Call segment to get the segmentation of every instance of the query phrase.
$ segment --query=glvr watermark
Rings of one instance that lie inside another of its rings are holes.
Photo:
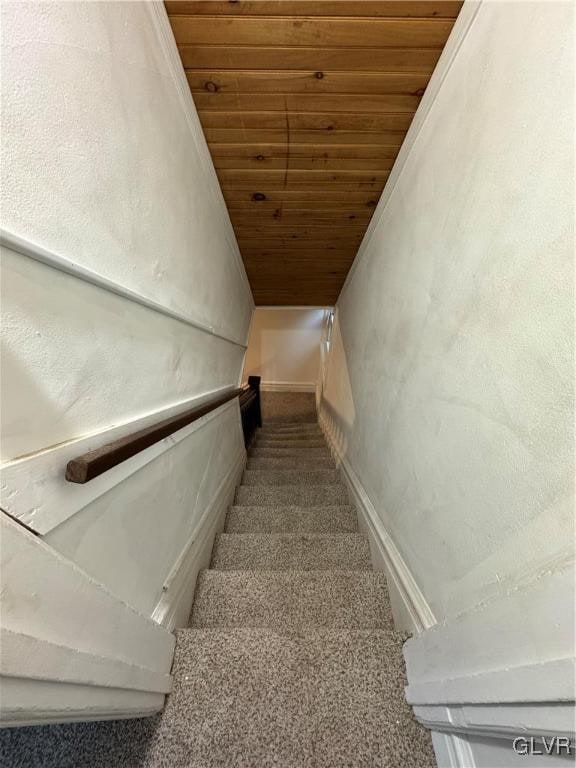
[[[520,755],[568,755],[576,754],[575,746],[571,742],[570,737],[563,737],[553,736],[548,738],[543,736],[541,737],[516,737],[513,741],[513,750]]]

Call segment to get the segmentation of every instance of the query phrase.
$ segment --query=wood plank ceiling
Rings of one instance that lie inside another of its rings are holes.
[[[257,305],[334,305],[408,128],[462,4],[460,0],[166,0],[165,5],[223,191]]]

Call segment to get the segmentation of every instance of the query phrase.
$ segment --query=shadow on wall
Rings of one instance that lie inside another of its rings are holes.
[[[319,420],[330,434],[333,442],[340,456],[344,457],[348,450],[348,435],[352,434],[356,418],[356,414],[348,365],[337,312],[336,311],[329,349],[323,367],[321,379],[321,388],[319,404]]]
[[[2,362],[2,396],[0,406],[2,429],[2,462],[14,461],[29,454],[34,449],[51,447],[47,445],[36,446],[35,442],[37,431],[44,435],[49,434],[55,421],[61,426],[67,421],[74,427],[74,419],[67,416],[70,406],[63,408],[58,402],[50,400],[40,383],[37,372],[26,365],[26,361],[19,358],[16,350],[12,350],[8,345],[8,341],[4,339],[1,346],[0,358]],[[21,408],[15,407],[15,402],[24,403],[34,403],[36,418],[32,420],[20,418]]]

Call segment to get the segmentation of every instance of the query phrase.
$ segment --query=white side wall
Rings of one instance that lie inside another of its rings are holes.
[[[573,340],[574,166],[574,24],[572,4],[553,2],[467,2],[432,80],[339,300],[320,404],[320,420],[343,463],[344,472],[389,579],[398,623],[424,632],[406,645],[410,699],[420,720],[431,727],[481,736],[562,733],[571,730],[574,580]],[[473,766],[495,768],[510,764],[510,744],[503,741],[482,749],[468,748],[445,764]]]
[[[138,612],[171,625],[185,621],[192,597],[194,570],[212,544],[207,536],[201,553],[191,545],[219,523],[243,463],[244,449],[236,401],[82,488],[63,481],[67,459],[239,384],[253,303],[238,250],[162,3],[2,3],[3,120],[2,125],[2,227],[24,245],[3,253],[2,439],[4,508],[42,534],[45,542]],[[65,263],[67,271],[88,270],[102,288],[37,260],[41,254],[51,263]]]
[[[254,313],[244,368],[244,380],[250,375],[262,376],[261,388],[271,390],[314,391],[319,376],[320,346],[325,315],[325,309],[289,308],[257,308]]]
[[[327,366],[323,411],[338,433],[341,447],[439,620],[504,590],[527,574],[547,571],[573,551],[573,144],[572,11],[569,3],[483,3],[441,86],[388,199],[382,202],[337,304],[336,325]]]

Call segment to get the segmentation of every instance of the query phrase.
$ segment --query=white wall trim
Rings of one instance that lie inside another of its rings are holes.
[[[461,9],[413,119],[386,183],[379,201],[342,288],[338,301],[349,285],[361,259],[369,247],[373,235],[378,227],[409,157],[447,76],[451,69],[458,53],[475,19],[483,0],[467,0]]]
[[[573,703],[555,704],[542,703],[534,705],[527,704],[475,705],[443,706],[417,706],[413,708],[417,720],[425,727],[436,733],[452,734],[463,737],[483,737],[493,739],[510,739],[520,735],[536,738],[558,736],[574,737],[575,712]]]
[[[161,420],[168,418],[229,391],[231,387],[223,387],[155,411],[144,416],[98,433],[49,448],[31,456],[5,463],[1,468],[4,508],[10,515],[38,533],[44,535],[168,450],[232,408],[238,409],[237,399],[232,400],[99,476],[84,485],[68,483],[64,475],[67,462],[71,459]]]
[[[343,472],[345,480],[361,519],[362,526],[381,556],[377,559],[384,563],[388,576],[404,604],[404,608],[410,617],[412,624],[411,631],[420,632],[435,625],[436,619],[432,611],[411,572],[381,520],[373,504],[352,467],[348,458],[340,451],[332,434],[328,421],[320,408],[319,415],[319,423],[334,455]]]
[[[223,229],[234,257],[234,263],[253,309],[255,306],[252,292],[223,195],[197,112],[169,21],[164,3],[157,0],[153,0],[145,5],[150,9],[152,22],[156,31],[174,83],[179,95],[182,108],[190,129],[191,136],[198,151],[208,182],[208,188],[220,211]],[[204,141],[197,140],[199,136],[203,137]]]
[[[212,325],[200,320],[178,312],[144,295],[49,250],[23,237],[4,229],[0,229],[0,244],[19,255],[29,258],[78,279],[171,318],[217,338],[240,347],[246,350],[246,344],[217,332]]]
[[[36,637],[2,627],[0,631],[0,676],[20,678],[136,690],[166,694],[172,689],[172,678],[168,672],[163,673],[121,660],[81,651]],[[22,661],[26,660],[24,671]]]
[[[301,382],[279,381],[262,381],[260,385],[261,391],[270,392],[316,392],[316,382]]]
[[[3,700],[0,712],[0,729],[6,728],[59,723],[97,721],[147,717],[159,712],[164,704],[165,694],[97,686],[64,683],[7,677],[0,677],[0,687],[3,693]]]
[[[411,683],[407,688],[407,702],[413,706],[445,704],[476,703],[480,704],[506,702],[506,703],[545,702],[549,701],[562,702],[569,702],[574,700],[574,658],[563,658],[539,663],[522,665],[504,670],[498,669],[485,672],[421,683]]]
[[[165,693],[170,687],[169,675],[175,644],[174,635],[108,591],[105,587],[43,541],[14,522],[4,514],[0,514],[2,542],[2,581],[4,591],[11,596],[2,605],[1,684],[0,719],[4,726],[40,722],[61,722],[75,719],[110,718],[130,714],[142,716],[161,709]]]
[[[476,764],[474,758],[471,748],[465,736],[451,733],[433,732],[432,737],[433,744],[438,766],[438,768],[476,768]]]
[[[189,612],[197,574],[201,567],[205,567],[210,558],[215,534],[223,525],[223,519],[232,501],[236,487],[240,479],[246,463],[246,453],[244,450],[239,453],[222,480],[211,501],[207,506],[163,584],[163,593],[152,614],[152,619],[170,630],[180,625],[179,619],[182,615],[185,621]],[[185,599],[186,593],[190,593],[190,600]]]
[[[557,572],[547,573],[523,589],[515,588],[482,606],[450,619],[406,642],[404,648],[409,685],[406,690],[406,697],[419,721],[431,729],[498,737],[522,734],[531,735],[568,735],[574,732],[574,686],[575,674],[574,655],[573,570],[568,566]]]

